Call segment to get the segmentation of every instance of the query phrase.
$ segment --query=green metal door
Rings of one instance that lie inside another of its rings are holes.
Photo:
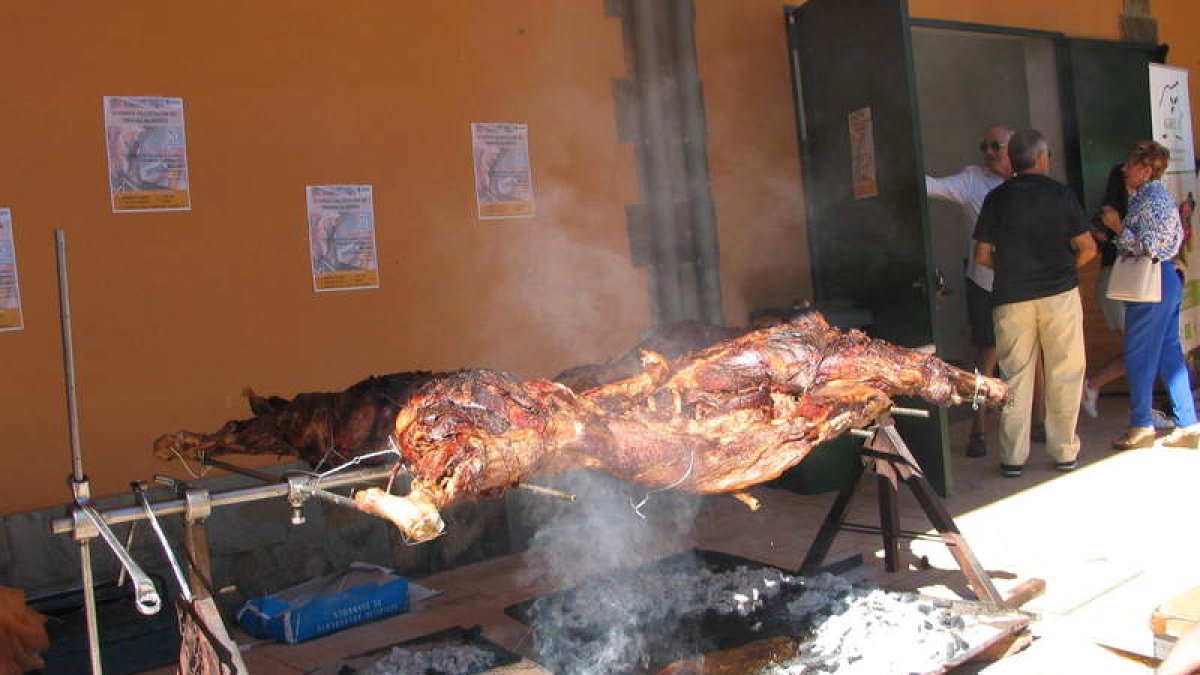
[[[933,348],[936,276],[932,263],[926,211],[907,3],[895,0],[811,0],[804,5],[785,9],[800,139],[815,299],[818,308],[862,310],[869,316],[869,334],[904,346]],[[922,402],[904,401],[899,404],[930,410],[929,419],[898,419],[896,424],[937,490],[946,495],[950,482],[945,411]]]

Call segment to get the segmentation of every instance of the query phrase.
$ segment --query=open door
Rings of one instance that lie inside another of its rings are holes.
[[[907,3],[894,0],[810,0],[804,5],[785,9],[802,157],[815,302],[833,318],[845,310],[866,318],[869,334],[908,347],[931,347],[934,342],[934,301],[939,273],[933,268],[928,230]],[[934,487],[945,496],[950,486],[945,410],[921,402],[905,401],[900,404],[930,410],[929,419],[897,418],[898,427]]]
[[[1066,117],[1069,127],[1065,137],[1075,142],[1076,147],[1068,151],[1070,182],[1078,191],[1087,213],[1094,213],[1099,208],[1109,172],[1113,165],[1123,162],[1132,143],[1153,137],[1150,100],[1149,63],[1164,60],[1163,48],[1153,45],[1074,38],[1063,40],[1061,51],[1070,76],[1067,91],[1067,104],[1070,114]]]

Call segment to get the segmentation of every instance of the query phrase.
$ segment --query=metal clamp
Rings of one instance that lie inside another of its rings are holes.
[[[301,474],[287,476],[288,489],[287,498],[292,510],[291,525],[301,525],[306,522],[303,507],[308,498],[312,493],[311,480],[309,476]]]
[[[77,540],[98,535],[108,546],[128,573],[134,586],[135,606],[138,612],[144,615],[154,615],[161,609],[161,600],[157,589],[152,580],[133,559],[128,550],[122,545],[88,497],[86,487],[76,490],[75,510],[73,510],[74,528],[74,535]]]
[[[133,481],[131,485],[136,499],[142,506],[149,522],[163,550],[165,556],[175,576],[180,589],[180,593],[186,601],[192,601],[192,593],[185,576],[155,514],[152,506],[146,494],[146,483],[142,481]]]
[[[978,411],[985,399],[984,394],[984,378],[977,368],[974,371],[975,377],[974,390],[972,395],[971,404],[973,411]]]

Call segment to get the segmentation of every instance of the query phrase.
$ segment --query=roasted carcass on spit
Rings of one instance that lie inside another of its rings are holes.
[[[182,431],[164,435],[154,441],[154,453],[161,459],[200,459],[230,453],[296,455],[313,466],[340,464],[353,457],[389,448],[397,413],[419,387],[434,377],[432,372],[418,371],[368,377],[341,392],[302,393],[289,400],[278,397],[262,397],[247,391],[253,418],[229,421],[218,431],[212,434]]]
[[[814,312],[783,324],[745,334],[672,361],[654,352],[643,353],[641,374],[578,393],[548,380],[524,380],[492,370],[466,370],[430,379],[396,416],[395,438],[412,481],[409,495],[400,498],[373,487],[354,496],[362,509],[391,519],[410,540],[422,541],[436,537],[443,527],[438,510],[460,500],[494,495],[531,478],[574,468],[592,468],[656,488],[675,488],[700,493],[736,492],[776,477],[802,460],[818,444],[870,423],[891,407],[893,396],[918,396],[938,405],[954,405],[973,400],[996,406],[1007,397],[1003,382],[957,369],[933,356],[873,339],[858,331],[840,332]]]
[[[162,459],[200,460],[225,454],[269,454],[298,456],[313,466],[339,464],[353,457],[386,449],[394,431],[396,414],[419,387],[437,375],[426,370],[369,377],[340,392],[302,393],[290,399],[258,396],[247,389],[248,402],[254,417],[230,421],[214,433],[180,431],[159,437],[154,443],[154,453]],[[610,361],[571,368],[555,377],[555,381],[579,391],[629,377],[641,371],[640,352],[647,350],[675,358],[745,332],[738,328],[727,328],[696,322],[679,322],[651,329],[636,348]]]

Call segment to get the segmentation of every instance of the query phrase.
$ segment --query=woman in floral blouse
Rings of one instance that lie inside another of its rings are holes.
[[[1196,447],[1200,434],[1189,378],[1179,337],[1182,282],[1173,261],[1182,244],[1184,234],[1177,207],[1161,178],[1169,162],[1169,150],[1154,141],[1142,141],[1134,144],[1123,167],[1126,187],[1131,193],[1127,214],[1123,220],[1111,207],[1105,207],[1102,217],[1104,224],[1118,234],[1115,240],[1119,255],[1151,256],[1161,262],[1161,301],[1156,303],[1125,302],[1124,358],[1131,397],[1130,428],[1113,442],[1113,447],[1119,450],[1148,447],[1154,444],[1156,436],[1151,416],[1151,407],[1155,375],[1161,377],[1171,401],[1177,429],[1162,440],[1162,444],[1177,447]]]

